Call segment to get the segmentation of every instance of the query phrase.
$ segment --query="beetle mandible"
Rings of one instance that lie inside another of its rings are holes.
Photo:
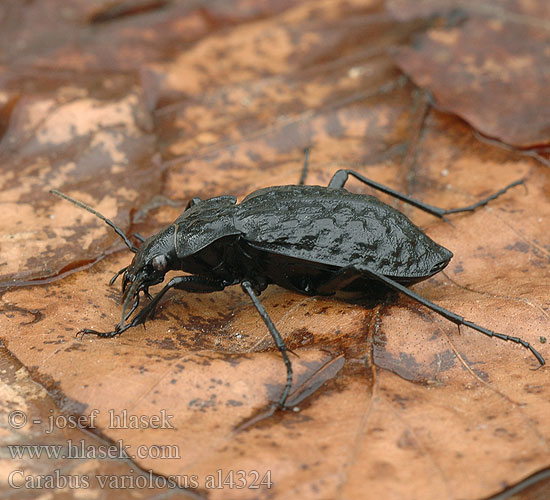
[[[532,352],[542,367],[546,360],[525,340],[489,330],[431,302],[407,287],[430,277],[446,268],[452,256],[451,252],[431,239],[402,213],[371,195],[352,193],[343,188],[350,175],[363,183],[443,219],[449,214],[470,211],[486,204],[524,180],[514,182],[492,195],[468,207],[447,210],[428,205],[373,181],[353,170],[345,169],[336,172],[326,187],[303,184],[309,156],[307,149],[301,184],[270,187],[255,191],[238,203],[235,197],[227,195],[204,200],[193,198],[176,221],[147,239],[140,238],[141,244],[137,249],[115,224],[92,208],[57,191],[51,192],[93,213],[112,227],[135,255],[130,265],[120,270],[111,281],[111,285],[122,273],[122,318],[113,331],[106,332],[84,329],[80,333],[112,338],[152,318],[160,300],[170,288],[197,293],[221,291],[228,286],[239,284],[248,295],[268,329],[286,365],[287,379],[278,407],[284,408],[292,385],[292,367],[285,342],[257,297],[269,284],[276,284],[287,289],[307,295],[333,295],[337,290],[360,291],[380,285],[401,292],[459,326],[464,325],[488,336],[520,344]],[[180,270],[191,274],[174,277],[153,297],[149,294],[149,287],[161,283],[169,270]],[[139,305],[141,292],[151,300],[126,324]]]

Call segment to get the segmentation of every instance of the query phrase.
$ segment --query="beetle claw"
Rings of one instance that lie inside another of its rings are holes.
[[[123,330],[114,329],[116,330],[109,332],[101,332],[90,329],[84,329],[77,332],[76,336],[81,335],[80,340],[82,340],[84,336],[90,334],[90,335],[94,335],[103,338],[111,338],[121,334]]]

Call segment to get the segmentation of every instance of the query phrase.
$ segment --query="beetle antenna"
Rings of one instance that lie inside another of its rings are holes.
[[[62,198],[87,211],[93,214],[102,220],[114,230],[123,240],[127,246],[133,253],[137,253],[137,249],[130,241],[124,232],[109,219],[104,216],[100,213],[86,204],[80,201],[74,199],[63,193],[55,189],[51,189],[50,192],[51,193]]]

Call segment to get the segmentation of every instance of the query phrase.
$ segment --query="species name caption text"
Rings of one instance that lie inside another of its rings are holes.
[[[165,445],[138,445],[133,452],[131,445],[124,445],[123,440],[119,440],[114,444],[91,444],[82,439],[75,441],[68,439],[66,444],[59,444],[47,445],[43,444],[7,445],[10,458],[19,460],[27,457],[31,459],[39,459],[43,458],[52,459],[107,459],[111,460],[118,459],[153,459],[168,460],[182,459],[179,446],[175,444]]]
[[[15,469],[8,474],[7,483],[14,489],[88,488],[93,487],[116,489],[145,489],[164,488],[249,489],[272,488],[271,470],[261,472],[256,470],[227,470],[219,469],[214,473],[201,478],[197,475],[178,475],[160,476],[150,471],[135,471],[130,468],[128,474],[108,475],[64,474],[58,469],[54,469],[51,474],[39,475],[29,474],[23,469]],[[84,439],[76,440],[69,439],[63,444],[21,444],[4,446],[2,456],[20,462],[25,459],[41,460],[92,459],[148,459],[177,460],[182,458],[178,444],[159,445],[140,445],[134,448],[120,440],[112,444],[96,444],[88,442]],[[70,416],[54,414],[54,410],[50,410],[50,415],[45,419],[29,419],[24,411],[12,410],[8,415],[8,425],[14,429],[22,429],[28,424],[45,426],[45,434],[50,435],[59,429],[95,429],[100,410],[94,409],[88,415]],[[110,409],[107,413],[107,423],[109,429],[163,429],[176,430],[171,421],[174,416],[163,409],[154,415],[134,415],[125,410],[118,412]]]
[[[159,476],[151,470],[142,472],[129,469],[129,474],[97,474],[93,475],[79,474],[68,475],[61,473],[60,469],[53,470],[51,474],[39,475],[26,474],[21,468],[10,472],[7,478],[8,485],[14,489],[86,489],[96,487],[103,489],[195,489],[199,488],[210,489],[270,489],[273,485],[270,469],[262,473],[255,470],[228,470],[218,469],[214,474],[206,475],[202,479],[197,475],[177,475]]]

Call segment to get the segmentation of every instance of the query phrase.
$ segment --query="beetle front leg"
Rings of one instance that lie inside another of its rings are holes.
[[[287,354],[288,350],[282,338],[265,309],[257,297],[252,285],[249,281],[243,281],[241,285],[243,289],[250,297],[259,314],[267,327],[274,341],[276,346],[280,351],[287,369],[287,379],[284,391],[278,405],[281,409],[285,409],[285,404],[291,389],[293,375],[291,362]]]
[[[149,318],[153,318],[158,304],[160,300],[169,289],[173,288],[193,293],[209,293],[223,290],[225,286],[222,282],[208,279],[198,276],[179,276],[173,278],[163,289],[154,296],[151,300],[134,318],[130,323],[132,327],[144,323]]]
[[[160,299],[164,296],[166,292],[172,288],[183,290],[194,293],[208,293],[223,290],[225,286],[223,282],[211,280],[198,276],[179,276],[171,279],[165,287],[153,297],[149,303],[127,324],[119,324],[112,332],[100,332],[88,329],[81,330],[78,334],[91,334],[103,338],[111,338],[119,335],[128,329],[145,323],[146,320],[153,317]],[[132,306],[132,310],[136,309]]]
[[[463,212],[471,212],[478,208],[487,204],[498,197],[503,194],[511,188],[523,183],[523,178],[512,183],[495,193],[470,206],[453,209],[444,209],[432,206],[401,193],[365,177],[357,172],[350,170],[343,169],[336,172],[330,181],[328,187],[331,188],[343,188],[350,175],[367,185],[435,216],[445,219],[445,215]]]

